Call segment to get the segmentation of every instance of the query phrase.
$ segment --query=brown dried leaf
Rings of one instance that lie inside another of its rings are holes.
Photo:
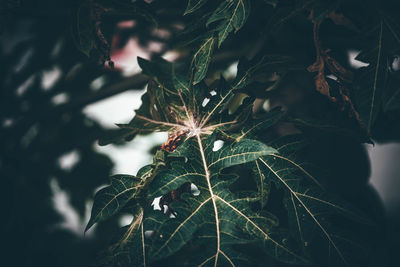
[[[326,64],[329,70],[337,77],[341,80],[348,83],[352,82],[353,78],[353,73],[345,68],[335,59],[331,57],[325,53],[323,53],[323,57]]]
[[[319,72],[317,76],[315,78],[315,82],[316,88],[320,93],[329,97],[330,97],[330,95],[329,86],[325,78],[324,72],[322,71],[323,72]]]
[[[320,63],[321,62],[317,61],[315,62],[307,68],[307,71],[311,72],[315,72],[318,71]]]
[[[306,69],[310,72],[318,72],[317,76],[315,78],[315,83],[317,91],[324,95],[330,97],[329,85],[328,84],[325,78],[324,67],[324,59],[322,55],[323,53],[319,39],[318,35],[319,31],[320,22],[315,22],[313,32],[314,30],[314,42],[316,50],[316,61],[310,66]]]

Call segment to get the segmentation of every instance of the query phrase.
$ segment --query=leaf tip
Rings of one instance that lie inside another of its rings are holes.
[[[84,236],[90,228],[94,225],[94,222],[92,221],[92,217],[87,224],[84,230]]]

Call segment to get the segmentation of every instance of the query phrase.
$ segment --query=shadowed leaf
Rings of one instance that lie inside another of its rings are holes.
[[[112,216],[122,209],[129,200],[138,196],[142,188],[143,184],[143,180],[139,178],[133,176],[125,175],[116,175],[111,178],[111,185],[104,188],[97,192],[95,196],[92,210],[91,217],[86,227],[85,231],[92,227],[91,226],[97,222],[105,220]]]

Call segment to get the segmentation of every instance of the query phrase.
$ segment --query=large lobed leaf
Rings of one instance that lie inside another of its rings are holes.
[[[95,196],[90,219],[86,227],[85,232],[96,223],[107,219],[116,214],[126,206],[130,206],[130,212],[135,215],[138,216],[142,211],[141,205],[142,201],[145,197],[144,191],[157,173],[165,166],[163,152],[158,152],[154,157],[153,164],[147,165],[143,167],[138,171],[137,176],[125,175],[115,175],[111,177],[111,184],[108,186],[98,191]]]
[[[149,258],[153,260],[165,258],[177,252],[187,243],[194,240],[200,244],[206,244],[211,250],[198,253],[197,258],[199,265],[222,265],[229,264],[233,266],[247,259],[238,257],[238,253],[233,248],[234,244],[252,243],[256,242],[270,254],[283,261],[303,263],[307,260],[293,248],[284,244],[282,240],[288,237],[274,229],[276,219],[272,217],[265,217],[253,211],[249,204],[259,198],[249,195],[239,197],[229,191],[229,185],[235,181],[235,176],[220,173],[224,168],[253,161],[262,156],[277,152],[277,151],[257,141],[244,139],[232,145],[226,145],[218,151],[213,151],[215,135],[208,137],[198,137],[186,142],[173,153],[171,157],[184,157],[187,162],[175,161],[171,164],[171,168],[158,174],[150,187],[151,197],[162,195],[187,182],[194,183],[200,191],[200,196],[188,196],[181,202],[172,206],[177,217],[157,224],[153,222],[152,229],[157,233],[153,239],[150,248]],[[206,232],[207,234],[196,234]]]
[[[320,183],[308,170],[297,154],[303,142],[299,137],[289,137],[281,140],[273,145],[280,153],[262,157],[256,161],[262,166],[266,179],[275,183],[277,187],[285,191],[284,203],[288,211],[290,229],[300,240],[304,250],[311,254],[317,249],[319,253],[318,257],[321,265],[332,264],[332,266],[348,266],[357,262],[360,257],[366,257],[367,246],[363,248],[363,243],[358,236],[352,233],[352,231],[346,228],[353,224],[370,225],[371,221],[362,213],[344,201],[332,196],[324,189]]]

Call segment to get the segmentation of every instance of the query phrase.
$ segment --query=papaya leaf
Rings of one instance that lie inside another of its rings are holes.
[[[179,126],[176,122],[180,109],[174,109],[173,113],[166,103],[171,103],[172,101],[176,101],[176,96],[179,94],[175,90],[172,79],[172,65],[168,62],[161,60],[157,60],[153,62],[140,58],[137,59],[144,73],[152,78],[148,83],[146,92],[141,98],[142,103],[139,109],[135,110],[135,116],[128,124],[118,124],[117,126],[121,128],[119,131],[111,131],[100,140],[100,145],[106,145],[113,142],[120,142],[125,139],[131,138],[138,134],[147,134],[156,131],[168,131],[173,128]]]
[[[360,54],[357,58],[358,60],[370,63],[370,65],[366,67],[360,68],[356,75],[356,82],[359,86],[356,91],[356,98],[358,106],[358,111],[363,122],[367,130],[370,131],[373,126],[377,116],[381,108],[382,96],[387,76],[387,60],[383,46],[384,31],[386,31],[382,20],[377,28],[377,32],[375,39],[376,46],[371,49]]]
[[[234,265],[241,261],[237,258],[232,245],[250,242],[256,242],[270,254],[280,260],[290,262],[304,263],[308,261],[293,248],[288,247],[281,241],[285,238],[282,233],[274,232],[275,219],[266,217],[251,211],[249,204],[258,198],[242,196],[238,198],[228,189],[231,183],[235,181],[235,176],[221,174],[222,170],[228,167],[253,161],[261,156],[276,153],[277,151],[255,140],[244,139],[234,144],[226,145],[217,151],[213,151],[213,144],[216,139],[215,135],[207,137],[197,136],[187,141],[169,156],[179,158],[183,157],[187,161],[174,161],[170,168],[158,174],[150,187],[151,196],[156,196],[175,189],[184,183],[189,182],[194,183],[199,189],[201,193],[197,196],[186,196],[183,202],[178,202],[171,206],[176,214],[176,218],[172,218],[157,226],[155,238],[152,239],[150,255],[151,259],[158,260],[172,255],[193,239],[203,226],[208,227],[208,236],[197,236],[202,242],[206,242],[214,248],[209,254],[202,252],[200,265],[212,263],[219,266],[227,263]]]
[[[274,125],[282,119],[284,115],[284,113],[280,108],[276,108],[267,113],[262,115],[255,118],[254,117],[247,121],[246,125],[240,130],[240,135],[236,137],[236,140],[240,140],[244,138],[250,138],[255,136],[261,132],[263,132]]]
[[[115,214],[124,207],[125,204],[131,199],[139,196],[142,188],[143,188],[144,180],[141,179],[134,176],[126,175],[116,175],[111,177],[111,185],[110,185],[96,193],[90,219],[86,227],[85,232],[89,229],[96,223],[107,219]]]
[[[293,18],[297,16],[306,10],[311,9],[312,4],[317,1],[311,0],[305,0],[303,1],[295,1],[289,6],[284,4],[280,1],[270,1],[275,5],[274,7],[275,9],[273,15],[269,19],[267,26],[269,31],[275,33],[279,31],[283,25]]]
[[[212,121],[219,117],[222,112],[226,109],[229,102],[234,95],[232,87],[227,83],[225,79],[221,76],[218,82],[217,90],[213,90],[216,92],[214,95],[210,95],[209,101],[206,105],[206,109],[204,113],[203,118],[200,125],[205,125],[208,121]]]
[[[204,41],[196,52],[193,56],[193,59],[192,64],[196,71],[195,73],[194,82],[195,84],[199,82],[206,76],[207,70],[211,60],[211,58],[215,44],[215,38],[211,36],[205,40]]]
[[[118,239],[110,247],[108,251],[109,252],[109,256],[106,260],[104,265],[121,266],[146,266],[147,257],[146,259],[145,234],[143,225],[143,221],[144,209],[138,206],[131,223],[125,227],[121,228],[121,233]]]
[[[261,58],[262,59],[255,62],[250,62],[246,59],[241,59],[239,62],[237,75],[233,84],[234,89],[239,89],[244,87],[251,82],[254,76],[259,73],[269,73],[288,70],[301,68],[298,63],[295,62],[294,59],[288,56],[280,55],[266,55]]]
[[[106,145],[110,143],[114,143],[123,141],[133,137],[137,134],[147,134],[156,131],[167,131],[177,125],[173,122],[169,122],[174,118],[167,116],[171,113],[166,109],[167,107],[165,104],[165,94],[163,89],[155,81],[150,81],[147,87],[147,91],[141,98],[142,104],[139,109],[135,110],[135,117],[127,124],[116,124],[121,129],[111,131],[100,140],[100,145]]]
[[[393,18],[385,13],[382,13],[378,26],[372,31],[365,35],[373,40],[373,45],[362,51],[356,58],[356,59],[370,64],[366,67],[363,67],[358,70],[356,84],[356,101],[361,119],[369,132],[371,131],[378,115],[381,110],[389,110],[396,101],[396,90],[388,90],[389,81],[392,74],[392,67],[394,56],[398,54],[398,48],[400,44],[400,28]],[[385,98],[388,100],[384,103]]]
[[[156,131],[168,132],[168,140],[157,151],[152,164],[143,167],[136,176],[114,176],[110,185],[96,194],[88,230],[93,224],[119,214],[133,214],[133,222],[125,226],[109,248],[110,255],[104,266],[255,266],[274,265],[278,261],[293,265],[330,266],[361,266],[367,259],[369,244],[376,242],[368,235],[379,231],[363,213],[344,200],[351,187],[331,188],[333,182],[329,174],[312,165],[316,162],[331,164],[334,174],[344,158],[334,161],[352,148],[346,140],[359,143],[371,140],[377,118],[394,116],[398,107],[398,70],[393,58],[399,53],[400,35],[397,20],[381,10],[374,13],[363,7],[354,17],[350,8],[354,5],[345,1],[293,0],[288,1],[268,0],[259,1],[241,0],[187,0],[186,7],[179,1],[139,1],[125,4],[134,8],[123,10],[124,2],[113,10],[111,0],[109,17],[117,26],[122,45],[126,36],[136,34],[141,45],[161,42],[163,48],[146,59],[137,58],[143,74],[148,83],[141,105],[129,123],[118,125],[121,129],[111,131],[101,143],[118,142]],[[324,47],[315,51],[336,56],[331,68],[325,69],[331,83],[331,99],[315,94],[312,78],[305,69],[314,57],[312,22],[321,24],[321,41]],[[326,134],[335,141],[346,139],[340,155],[324,155],[329,162],[301,152],[320,150],[306,147],[307,143],[299,136],[278,137],[292,130],[322,140]],[[345,63],[349,44],[362,51],[356,58],[370,65],[355,70],[355,79],[337,77],[347,71]],[[285,107],[264,111],[260,107],[265,98],[273,105],[281,103]],[[365,25],[369,32],[365,33],[349,25],[360,25],[365,14],[372,17]],[[132,14],[136,17],[133,29],[120,28]],[[161,58],[172,51],[180,56],[172,63]],[[226,79],[219,73],[230,73],[238,60],[237,73]],[[159,31],[152,31],[151,16],[159,22]],[[235,42],[225,42],[231,33],[235,33]],[[78,40],[88,37],[77,34],[73,37]],[[145,22],[140,17],[140,9],[146,18]],[[90,52],[90,41],[84,50]],[[332,68],[334,62],[342,71]],[[157,210],[157,198],[161,209]],[[358,38],[348,38],[352,34]]]
[[[227,38],[228,34],[234,30],[236,32],[244,25],[249,15],[250,11],[250,4],[248,0],[235,0],[231,1],[223,1],[210,17],[207,22],[207,26],[212,23],[219,22],[219,25],[217,26],[218,36],[218,46],[219,48],[226,38]]]
[[[163,151],[158,151],[153,158],[153,163],[140,168],[136,176],[126,175],[115,175],[111,177],[111,184],[97,192],[95,196],[90,219],[86,227],[86,231],[96,223],[107,219],[120,211],[126,206],[128,205],[130,210],[134,210],[136,215],[142,213],[141,201],[140,199],[146,197],[143,196],[143,192],[159,171],[165,167],[165,156]]]
[[[254,174],[255,178],[255,180],[260,198],[260,204],[263,209],[266,205],[268,201],[270,193],[271,185],[271,181],[267,179],[266,179],[265,175],[266,171],[265,166],[258,161],[255,161],[252,165],[252,170]]]
[[[343,221],[349,220],[354,222],[368,225],[372,222],[362,213],[344,201],[338,200],[325,191],[316,179],[308,172],[304,166],[295,160],[295,155],[301,142],[295,138],[290,138],[287,140],[278,142],[275,146],[279,153],[261,157],[258,162],[270,170],[266,174],[266,178],[273,182],[280,188],[286,192],[284,202],[288,212],[290,228],[298,237],[305,251],[309,251],[310,247],[318,246],[325,256],[325,261],[323,264],[334,262],[345,266],[349,266],[360,251],[360,247],[363,247],[356,237],[344,242],[343,235],[349,238],[353,237],[351,231],[346,233],[346,228],[341,224],[334,224],[331,217],[339,218]],[[304,186],[305,181],[310,181],[313,185]]]

